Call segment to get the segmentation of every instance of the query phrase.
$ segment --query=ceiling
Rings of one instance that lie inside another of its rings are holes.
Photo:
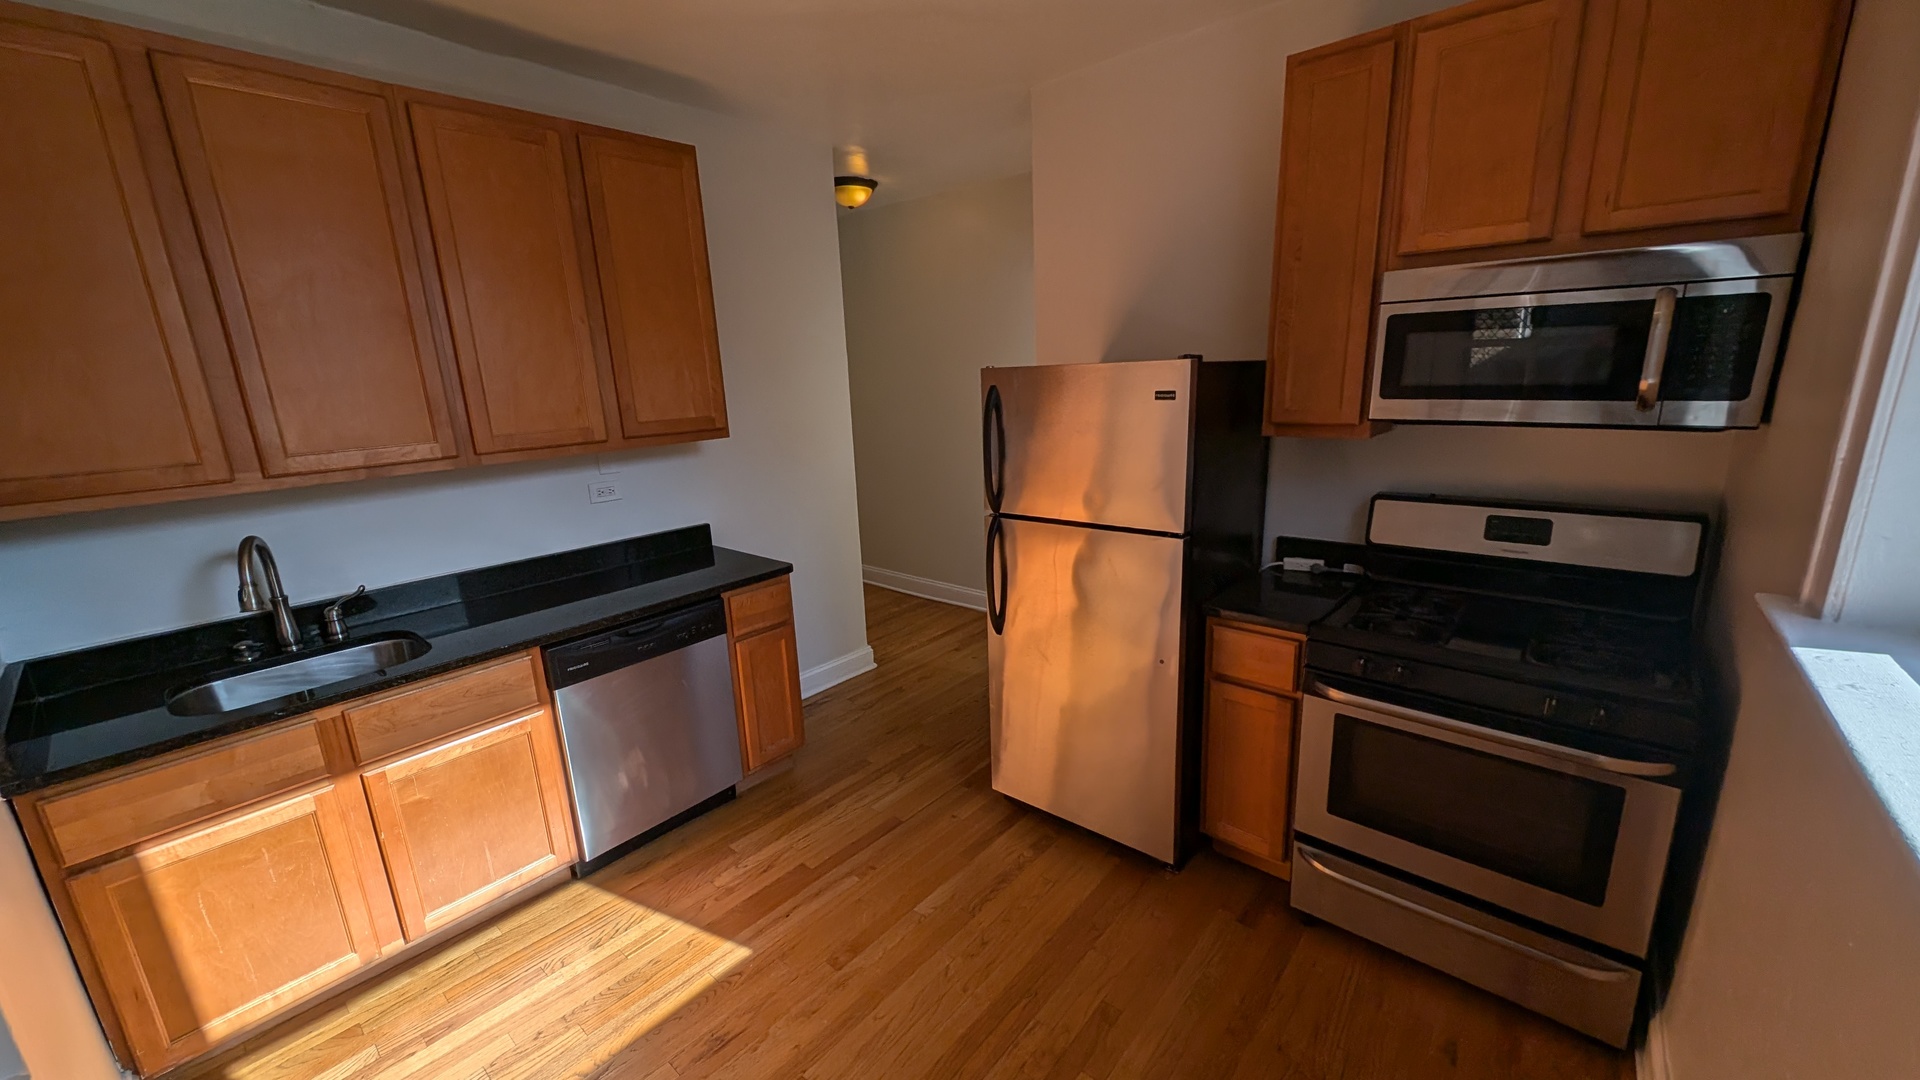
[[[882,182],[875,203],[920,196],[973,180],[1012,175],[1030,167],[1028,89],[1050,78],[1266,3],[1272,0],[319,0],[326,4],[500,54],[516,56],[686,104],[785,123],[842,149],[865,149],[872,174]]]

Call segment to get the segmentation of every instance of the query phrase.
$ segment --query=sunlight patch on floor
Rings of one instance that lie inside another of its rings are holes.
[[[442,1069],[488,1080],[541,1080],[558,1075],[585,1075],[649,1032],[748,960],[752,949],[616,892],[575,880],[481,927],[414,966],[374,981],[254,1045],[242,1060],[190,1073],[205,1080],[284,1080],[292,1075],[317,1080],[398,1080],[445,1075]]]

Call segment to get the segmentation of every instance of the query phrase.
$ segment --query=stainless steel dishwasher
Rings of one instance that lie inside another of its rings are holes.
[[[715,600],[663,616],[657,616],[544,650],[549,682],[553,689],[569,778],[575,805],[583,871],[611,861],[659,832],[730,797],[742,773],[723,605]]]

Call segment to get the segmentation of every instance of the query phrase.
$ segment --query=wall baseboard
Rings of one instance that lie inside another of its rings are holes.
[[[876,668],[873,651],[869,645],[862,647],[833,660],[802,671],[800,677],[802,699],[809,698],[837,684]]]
[[[1656,1012],[1649,1018],[1645,1038],[1635,1055],[1635,1080],[1674,1080],[1667,1044],[1667,1031],[1662,1012]]]
[[[986,591],[958,586],[926,578],[871,566],[863,566],[863,579],[870,584],[905,594],[984,612],[986,605]]]

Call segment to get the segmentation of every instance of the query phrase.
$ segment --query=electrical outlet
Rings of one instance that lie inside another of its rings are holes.
[[[619,482],[611,480],[599,480],[591,483],[589,487],[589,503],[601,503],[621,500],[622,496]]]

